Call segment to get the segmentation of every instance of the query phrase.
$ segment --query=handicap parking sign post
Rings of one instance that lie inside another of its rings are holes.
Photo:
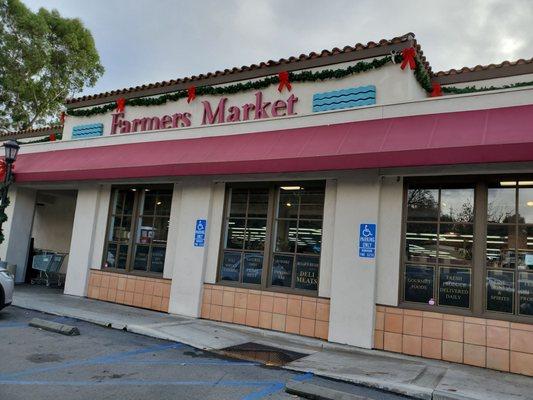
[[[359,245],[359,257],[368,258],[375,258],[376,242],[376,224],[372,224],[360,224]]]
[[[206,231],[207,221],[204,219],[198,219],[196,222],[195,229],[194,246],[197,247],[204,247],[205,243]]]

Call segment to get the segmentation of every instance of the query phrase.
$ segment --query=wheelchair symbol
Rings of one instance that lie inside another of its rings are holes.
[[[365,225],[363,230],[362,233],[363,237],[367,237],[372,236],[372,232],[368,227],[368,225]]]

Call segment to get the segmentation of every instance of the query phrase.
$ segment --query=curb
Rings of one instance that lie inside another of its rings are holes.
[[[285,384],[285,391],[290,394],[297,395],[297,396],[312,400],[370,400],[369,398],[337,390],[324,387],[307,382],[300,382],[293,380],[291,380]]]
[[[280,368],[288,370],[306,373],[311,371],[314,375],[381,390],[391,393],[403,395],[422,400],[479,400],[479,398],[466,396],[409,384],[390,382],[375,379],[362,375],[356,375],[346,376],[333,373],[326,374],[322,371],[316,371],[285,365]],[[70,312],[54,312],[47,309],[25,305],[12,304],[17,307],[29,309],[55,315],[68,317],[95,324],[101,326],[121,330],[126,330],[129,332],[163,340],[176,341],[176,339],[151,329],[133,324],[129,325],[125,323],[115,323],[101,319],[80,316]],[[179,340],[182,343],[201,350],[210,351],[217,351],[209,347],[203,347],[192,341]]]
[[[29,327],[30,326],[38,328],[48,331],[65,335],[70,336],[74,336],[81,335],[77,327],[50,321],[37,318],[33,318],[29,323]]]

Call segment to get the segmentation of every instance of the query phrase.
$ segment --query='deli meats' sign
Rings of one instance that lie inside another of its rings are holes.
[[[263,97],[263,93],[260,91],[255,93],[253,101],[244,104],[236,105],[230,104],[228,97],[221,97],[217,104],[210,101],[201,101],[202,106],[201,125],[212,125],[230,122],[237,122],[296,115],[295,108],[298,98],[292,93],[286,100],[278,99],[279,100],[265,101]],[[192,112],[179,112],[157,116],[137,118],[130,120],[126,119],[124,111],[112,114],[111,135],[121,133],[140,132],[153,130],[170,129],[174,129],[192,126],[194,118]]]

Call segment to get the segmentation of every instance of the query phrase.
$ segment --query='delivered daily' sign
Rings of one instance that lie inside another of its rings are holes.
[[[368,258],[375,258],[376,244],[376,224],[368,224],[360,224],[359,243],[359,257]]]

